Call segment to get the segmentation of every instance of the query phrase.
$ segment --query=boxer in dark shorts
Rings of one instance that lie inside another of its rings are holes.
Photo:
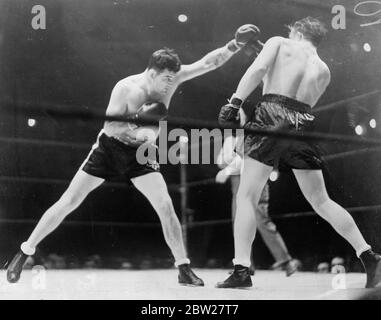
[[[133,178],[156,172],[160,172],[160,167],[156,157],[143,164],[138,163],[136,158],[137,146],[130,146],[112,137],[107,136],[104,132],[101,132],[93,149],[90,153],[87,160],[81,169],[90,175],[102,178],[109,181],[120,178],[128,182]]]
[[[249,270],[252,244],[255,238],[256,226],[255,212],[263,189],[274,167],[283,170],[292,170],[303,194],[314,210],[323,218],[330,223],[335,230],[352,245],[362,263],[367,274],[366,288],[372,288],[381,283],[381,256],[371,250],[371,246],[366,242],[351,215],[328,196],[322,171],[322,162],[316,144],[304,141],[294,141],[265,136],[256,136],[245,131],[244,161],[239,188],[237,194],[237,208],[234,225],[234,246],[235,250],[234,271],[226,280],[217,284],[217,288],[235,288],[252,286]],[[263,80],[263,97],[244,126],[247,129],[276,129],[303,132],[313,129],[313,117],[309,110],[314,107],[329,85],[331,78],[329,67],[318,56],[317,49],[327,30],[319,20],[309,17],[295,22],[290,28],[289,38],[277,37],[270,38],[242,78],[229,103],[221,108],[219,119],[221,123],[238,123],[241,105]]]
[[[175,266],[179,269],[178,282],[183,285],[204,286],[203,281],[191,270],[184,244],[181,226],[177,216],[165,182],[160,172],[156,159],[148,159],[142,163],[138,157],[138,147],[146,143],[154,144],[159,134],[159,126],[138,125],[129,122],[113,121],[106,121],[97,142],[87,158],[75,175],[67,189],[58,201],[46,211],[27,240],[21,244],[21,249],[15,256],[8,267],[7,278],[9,282],[18,282],[23,266],[28,256],[34,254],[36,247],[41,241],[58,227],[65,217],[77,208],[85,199],[89,193],[101,185],[104,181],[120,177],[133,184],[148,200],[158,215],[161,223],[165,239],[175,259]],[[166,48],[155,51],[150,58],[146,69],[141,73],[129,76],[119,81],[113,88],[105,115],[123,117],[132,114],[147,113],[161,116],[166,114],[172,97],[179,85],[184,82],[216,69],[224,64],[236,53],[242,49],[251,52],[255,49],[259,31],[255,25],[244,25],[237,29],[235,37],[224,46],[210,52],[201,59],[191,64],[182,65],[178,56],[174,50]]]
[[[319,149],[316,143],[298,140],[285,140],[267,136],[261,136],[250,134],[245,134],[244,145],[244,154],[249,157],[281,171],[287,171],[291,169],[322,169],[322,161]],[[269,130],[279,129],[302,132],[313,130],[313,125],[314,117],[311,113],[311,107],[306,104],[282,95],[272,94],[265,94],[257,105],[248,119],[244,128],[260,129]]]

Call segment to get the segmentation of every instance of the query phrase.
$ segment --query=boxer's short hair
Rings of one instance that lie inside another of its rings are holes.
[[[149,60],[148,67],[148,69],[153,69],[160,72],[166,70],[168,70],[175,73],[179,71],[181,66],[181,62],[179,57],[175,50],[168,48],[164,48],[158,50],[153,53]]]
[[[307,17],[297,21],[287,27],[291,30],[295,30],[301,33],[307,40],[311,41],[311,43],[317,47],[325,37],[328,31],[324,23],[316,18],[311,17]]]

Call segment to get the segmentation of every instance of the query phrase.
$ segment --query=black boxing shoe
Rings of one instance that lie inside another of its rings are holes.
[[[191,269],[189,264],[182,264],[178,266],[179,270],[178,280],[179,284],[187,286],[204,286],[204,284],[203,280],[196,276],[194,272]]]
[[[245,288],[252,287],[252,282],[249,268],[241,265],[236,265],[235,264],[233,273],[224,281],[216,284],[216,288]]]
[[[285,271],[287,277],[289,277],[297,271],[299,270],[299,265],[298,261],[294,259],[290,259],[283,262],[279,262],[275,263],[271,266],[271,270],[280,270]]]
[[[379,254],[375,253],[370,249],[360,254],[360,259],[363,265],[366,272],[367,278],[366,284],[365,288],[374,288],[381,285],[381,257]]]
[[[299,263],[295,260],[292,259],[287,262],[286,263],[284,267],[285,273],[286,271],[286,276],[289,277],[299,270]]]
[[[252,264],[249,269],[249,272],[250,276],[254,276],[255,274],[255,268]],[[231,271],[230,270],[228,274],[231,274],[229,275],[233,274],[234,270]]]
[[[13,283],[17,283],[20,278],[22,270],[22,269],[28,257],[24,252],[20,250],[15,256],[7,268],[7,278],[8,282]]]

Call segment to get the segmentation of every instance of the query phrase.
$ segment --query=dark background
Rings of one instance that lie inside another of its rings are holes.
[[[0,96],[15,103],[11,111],[2,108],[0,115],[0,137],[13,137],[79,143],[85,147],[71,146],[63,147],[0,142],[0,262],[5,263],[32,231],[34,224],[27,221],[38,219],[47,208],[57,200],[86,156],[102,125],[100,121],[67,120],[47,114],[38,116],[22,113],[18,107],[26,102],[36,106],[40,104],[87,110],[105,111],[113,84],[126,76],[142,72],[152,52],[164,46],[176,49],[185,64],[194,62],[210,51],[223,45],[232,38],[237,27],[247,23],[254,23],[262,29],[262,42],[275,35],[287,35],[286,24],[309,15],[321,18],[331,31],[318,52],[331,69],[333,81],[317,107],[379,89],[381,76],[380,63],[381,46],[380,25],[363,28],[359,24],[376,20],[380,17],[359,17],[353,14],[353,6],[360,1],[276,0],[70,0],[40,1],[16,0],[0,0]],[[104,256],[121,256],[133,259],[141,257],[171,259],[159,226],[145,225],[159,220],[146,200],[133,188],[106,185],[93,192],[78,210],[68,217],[67,221],[89,221],[84,225],[65,224],[40,245],[41,252],[77,256],[96,254]],[[282,219],[282,214],[310,210],[291,175],[282,174],[278,180],[271,183],[270,211],[287,243],[292,255],[301,259],[307,269],[312,269],[317,262],[327,261],[338,254],[353,260],[354,254],[349,245],[325,222],[317,216]],[[215,121],[220,107],[235,89],[240,78],[253,59],[240,52],[220,69],[181,85],[172,100],[169,113],[180,117]],[[370,152],[328,162],[327,186],[332,197],[346,207],[376,205],[380,203],[380,152]],[[379,94],[354,102],[350,102],[317,114],[317,131],[354,135],[353,124],[362,124],[367,128],[366,137],[379,137],[379,129],[369,129],[368,120],[374,118],[381,123]],[[204,266],[209,258],[215,258],[228,264],[233,255],[233,242],[231,224],[193,228],[188,235],[190,255],[197,265]],[[205,185],[190,189],[188,203],[195,221],[230,219],[230,186]],[[376,248],[381,251],[381,219],[379,211],[362,211],[353,215],[366,237]],[[192,181],[214,177],[218,169],[215,165],[189,165],[187,178]],[[331,26],[333,4],[343,4],[347,10],[347,30],[333,30]],[[44,5],[47,12],[47,30],[35,30],[31,27],[32,7],[36,4]],[[273,262],[259,236],[254,247],[257,265],[266,267]],[[162,172],[169,185],[179,183],[179,166],[163,165]],[[322,145],[327,154],[362,148],[337,142]],[[66,180],[66,183],[27,182],[8,178],[21,177]],[[100,221],[129,222],[139,223],[130,227],[113,225],[99,226],[93,224]],[[179,193],[171,191],[176,209],[180,211]],[[259,98],[258,90],[249,98],[248,109]],[[188,15],[188,23],[178,23],[177,16],[182,13]],[[26,125],[29,117],[36,117],[37,125],[33,127]],[[363,43],[371,44],[371,53],[363,50]]]

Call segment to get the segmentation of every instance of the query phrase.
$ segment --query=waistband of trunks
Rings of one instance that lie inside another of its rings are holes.
[[[270,102],[279,104],[284,107],[288,109],[303,113],[311,113],[312,108],[309,105],[286,96],[275,94],[264,94],[261,100],[263,102]]]
[[[148,148],[148,145],[153,148],[158,149],[158,146],[154,143],[145,142],[141,142],[136,140],[134,140],[128,137],[125,138],[128,138],[124,141],[121,140],[116,137],[112,136],[108,136],[107,134],[103,132],[100,137],[101,139],[105,139],[118,146],[127,150],[131,150],[132,149],[136,150],[145,143]]]

